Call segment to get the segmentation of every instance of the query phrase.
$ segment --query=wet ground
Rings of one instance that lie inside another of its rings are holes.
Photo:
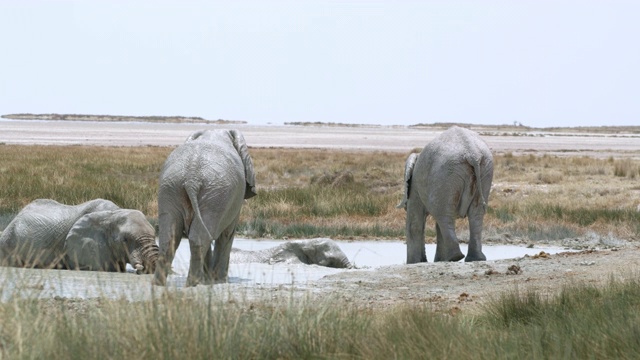
[[[151,275],[136,275],[131,272],[122,274],[56,270],[0,268],[0,298],[5,302],[14,296],[40,298],[56,298],[83,299],[101,297],[116,299],[123,298],[130,300],[150,300],[155,288],[158,293],[163,289],[151,287]],[[246,290],[260,290],[264,286],[272,288],[287,285],[303,288],[313,287],[317,281],[331,275],[348,272],[374,272],[382,267],[405,264],[406,248],[402,241],[354,241],[338,243],[356,269],[336,269],[314,265],[292,264],[267,264],[253,263],[231,264],[229,271],[229,285],[214,285],[215,290],[228,289],[229,286]],[[543,251],[547,253],[557,253],[565,250],[559,247],[528,248],[523,246],[501,245],[483,246],[484,252],[489,260],[520,258],[526,255],[534,255]],[[173,263],[173,274],[168,277],[169,289],[183,289],[186,282],[190,257],[188,241],[184,241],[180,244]],[[234,247],[244,250],[259,250],[276,246],[283,241],[265,240],[235,239]],[[427,253],[431,262],[435,249],[435,245],[427,245]],[[461,249],[466,252],[464,244]]]

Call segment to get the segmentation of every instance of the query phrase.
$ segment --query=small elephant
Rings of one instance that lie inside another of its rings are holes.
[[[455,231],[455,219],[468,217],[470,233],[468,251],[465,261],[484,261],[487,257],[482,253],[481,240],[482,226],[493,177],[493,157],[486,143],[474,131],[454,126],[445,131],[424,147],[421,153],[409,155],[405,167],[405,192],[403,200],[397,207],[406,209],[407,264],[427,261],[425,252],[424,235],[426,216],[431,215],[435,219],[437,240],[435,261],[457,261],[464,258]]]
[[[335,241],[328,239],[313,239],[305,241],[288,241],[274,247],[266,249],[254,251],[241,250],[233,248],[231,254],[231,263],[245,263],[252,262],[273,264],[276,263],[298,263],[336,268],[351,268],[353,267],[346,255],[340,248]]]
[[[158,254],[158,247],[155,241],[155,230],[141,211],[127,209],[94,212],[85,215],[76,222],[70,231],[65,244],[65,266],[70,269],[119,272],[125,271],[127,262],[139,273],[154,273]]]
[[[236,227],[244,200],[256,196],[254,167],[243,136],[238,130],[206,130],[196,132],[187,138],[185,143],[176,148],[168,157],[160,174],[158,200],[159,224],[159,243],[160,253],[153,283],[162,286],[166,286],[166,278],[182,236],[186,235],[189,240],[191,256],[187,282],[187,286],[225,282],[228,276],[229,259]],[[211,245],[214,240],[215,244],[213,251]]]
[[[155,231],[140,211],[120,208],[109,200],[97,199],[77,205],[66,205],[50,199],[37,199],[23,208],[10,223],[0,236],[0,263],[6,266],[107,271],[124,271],[127,263],[131,264],[137,273],[150,273],[154,271],[158,250],[155,240]]]

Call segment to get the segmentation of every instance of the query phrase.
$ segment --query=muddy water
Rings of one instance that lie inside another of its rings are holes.
[[[229,271],[229,284],[193,289],[184,289],[189,263],[189,248],[187,240],[180,244],[173,263],[174,274],[168,278],[168,291],[196,291],[219,292],[222,297],[231,290],[243,289],[247,290],[274,289],[282,285],[290,285],[303,286],[325,276],[345,271],[370,271],[384,265],[403,265],[406,259],[406,247],[402,241],[364,241],[340,242],[339,244],[350,260],[359,269],[351,270],[330,268],[297,264],[261,264],[255,263],[231,264]],[[115,299],[124,298],[132,301],[149,299],[156,293],[160,293],[166,289],[151,286],[151,275],[136,275],[132,273],[107,273],[53,270],[6,268],[0,268],[0,300],[7,301],[14,297],[49,298],[57,297],[68,298],[88,298],[103,297]],[[556,253],[564,250],[560,248],[530,248],[515,246],[485,246],[483,250],[488,260],[513,258],[537,254],[541,251]],[[258,250],[277,246],[282,241],[235,239],[234,247],[245,250]],[[427,245],[428,260],[432,262],[436,245]],[[466,252],[464,245],[461,251]]]

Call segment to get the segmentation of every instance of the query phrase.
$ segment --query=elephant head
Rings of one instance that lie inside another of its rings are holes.
[[[245,176],[246,182],[246,186],[244,198],[247,199],[257,195],[255,185],[255,173],[253,163],[248,151],[248,148],[242,133],[234,129],[224,130],[226,132],[235,148],[240,156],[244,165]],[[186,142],[193,141],[219,141],[218,135],[214,132],[207,130],[199,130],[190,135],[186,140]]]
[[[286,262],[292,259],[297,259],[303,263],[312,265],[314,264],[327,267],[340,268],[353,268],[345,253],[340,248],[335,241],[328,239],[313,239],[306,241],[295,241],[287,242],[274,249],[270,261],[273,262]]]
[[[140,211],[125,209],[109,211],[99,211],[82,216],[73,226],[66,239],[65,246],[65,259],[68,268],[73,269],[111,271],[124,271],[126,264],[131,264],[138,274],[143,273],[153,273],[158,255],[158,247],[155,241],[155,230]]]

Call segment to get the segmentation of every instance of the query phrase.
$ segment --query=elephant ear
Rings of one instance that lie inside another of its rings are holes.
[[[76,221],[66,237],[65,246],[65,260],[69,269],[89,270],[98,271],[111,269],[118,264],[112,264],[112,250],[109,243],[109,237],[112,236],[110,227],[105,224],[106,219],[113,211],[99,211],[82,216]]]
[[[404,208],[406,211],[407,202],[409,197],[410,191],[410,187],[413,170],[419,154],[415,153],[411,153],[408,157],[405,164],[404,181],[405,189],[403,198],[400,204],[395,207],[400,208]]]
[[[244,165],[246,184],[245,194],[244,198],[247,199],[257,195],[255,185],[255,175],[253,163],[248,151],[245,140],[243,136],[239,131],[235,130],[228,130],[229,133],[232,139],[233,144],[241,158]]]
[[[186,142],[192,141],[195,140],[201,136],[207,130],[200,130],[196,131],[190,135],[189,136],[185,141]]]

